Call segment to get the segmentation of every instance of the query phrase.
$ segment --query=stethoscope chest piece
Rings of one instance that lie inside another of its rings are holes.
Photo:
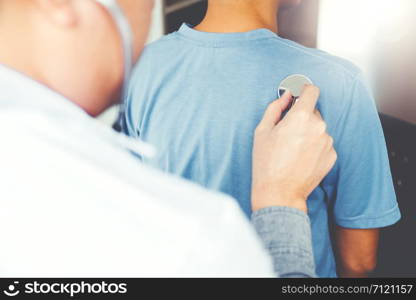
[[[293,97],[292,103],[289,108],[295,104],[297,100],[301,95],[305,85],[313,85],[313,84],[312,80],[307,77],[307,76],[299,74],[295,74],[287,77],[280,83],[278,90],[278,94],[279,98],[282,97],[285,92],[285,91],[289,90],[291,93]]]

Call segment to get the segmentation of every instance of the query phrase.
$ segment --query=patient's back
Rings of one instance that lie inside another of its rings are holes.
[[[162,170],[182,176],[211,189],[218,190],[233,196],[247,215],[251,214],[250,198],[252,145],[254,131],[269,103],[277,98],[279,83],[288,76],[294,74],[305,74],[322,90],[318,106],[328,125],[328,131],[334,137],[340,160],[332,172],[310,197],[308,204],[312,225],[315,256],[319,276],[335,276],[335,265],[328,230],[329,207],[335,206],[333,214],[338,225],[349,227],[370,226],[356,221],[356,216],[376,214],[371,205],[373,196],[387,198],[386,204],[381,204],[381,211],[394,208],[394,197],[382,133],[372,97],[363,83],[359,70],[350,63],[317,50],[306,48],[279,37],[269,30],[261,29],[245,33],[219,34],[198,32],[184,24],[179,31],[163,38],[146,49],[134,75],[127,105],[127,116],[129,133],[155,145],[160,155],[144,161]],[[370,172],[376,165],[378,174],[373,183],[356,182],[353,175]],[[365,140],[360,157],[368,163],[366,167],[358,165],[358,156],[350,151]],[[355,204],[360,199],[365,199],[364,204]]]

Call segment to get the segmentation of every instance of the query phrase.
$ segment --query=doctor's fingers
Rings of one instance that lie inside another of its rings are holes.
[[[256,129],[256,131],[261,131],[265,129],[270,130],[281,120],[281,117],[283,113],[288,107],[291,101],[292,97],[291,93],[287,91],[281,98],[270,103],[265,112],[263,118],[260,122]]]
[[[291,112],[295,113],[299,111],[305,111],[309,113],[313,113],[315,109],[320,95],[320,91],[318,87],[311,85],[306,85],[301,95],[294,105],[289,113]]]

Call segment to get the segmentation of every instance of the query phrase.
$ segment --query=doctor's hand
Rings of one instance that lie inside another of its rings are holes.
[[[306,199],[329,172],[336,162],[337,155],[333,147],[333,139],[326,133],[326,124],[317,110],[316,106],[319,96],[319,89],[314,86],[306,86],[300,98],[282,120],[282,115],[291,101],[291,94],[287,93],[280,99],[270,104],[255,132],[253,155],[252,203],[253,212],[267,207],[280,206],[293,207],[307,212]]]

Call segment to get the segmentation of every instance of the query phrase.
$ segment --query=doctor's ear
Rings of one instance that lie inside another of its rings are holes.
[[[71,0],[33,0],[37,6],[48,20],[58,25],[67,27],[68,26],[72,26],[76,25],[78,19],[75,1]]]

